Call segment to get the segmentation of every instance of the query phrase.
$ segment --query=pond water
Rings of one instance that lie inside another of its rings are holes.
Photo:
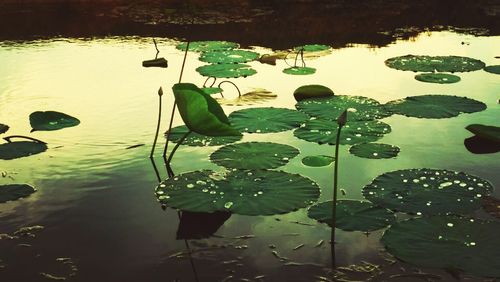
[[[306,209],[276,216],[251,216],[231,215],[210,239],[176,240],[179,219],[177,211],[169,208],[163,211],[153,192],[158,182],[149,157],[156,126],[159,86],[163,88],[164,113],[168,112],[173,105],[172,85],[177,82],[184,53],[175,48],[176,40],[158,40],[160,55],[168,59],[168,69],[140,67],[143,60],[154,58],[155,52],[151,38],[115,37],[93,40],[61,39],[21,42],[0,42],[0,122],[11,126],[8,135],[27,135],[48,142],[49,149],[41,154],[13,160],[0,160],[0,171],[5,172],[0,184],[31,183],[39,190],[26,199],[0,204],[0,233],[11,233],[23,226],[40,225],[46,227],[33,238],[25,237],[15,240],[0,240],[0,281],[44,281],[56,277],[67,277],[69,281],[195,281],[197,276],[199,281],[328,281],[330,260],[330,228],[307,217]],[[393,130],[377,142],[400,146],[401,151],[396,158],[377,160],[360,158],[350,154],[348,145],[340,146],[339,185],[347,192],[339,198],[363,199],[361,189],[378,175],[394,170],[412,168],[439,168],[465,172],[489,181],[496,188],[500,183],[498,154],[473,154],[464,147],[464,139],[473,135],[463,128],[472,123],[498,125],[500,80],[498,76],[482,70],[458,74],[462,81],[452,84],[423,83],[414,79],[414,73],[390,69],[383,63],[388,58],[404,55],[453,55],[471,57],[492,65],[499,65],[498,49],[500,37],[478,37],[448,32],[429,32],[379,48],[359,44],[334,50],[329,54],[305,62],[318,70],[314,75],[292,76],[281,72],[288,65],[280,59],[275,66],[253,62],[249,63],[258,71],[256,75],[232,80],[244,93],[260,87],[277,94],[277,98],[254,106],[294,108],[295,102],[292,94],[297,87],[308,84],[320,84],[330,87],[336,94],[367,96],[383,103],[404,97],[431,94],[464,96],[486,103],[487,110],[447,119],[421,119],[394,115],[383,119]],[[419,277],[400,278],[398,274],[414,273],[415,266],[399,262],[388,264],[388,256],[379,240],[384,230],[369,233],[337,231],[337,266],[368,263],[384,266],[385,272],[394,274],[393,281],[421,281]],[[307,167],[300,162],[303,157],[316,154],[333,155],[334,146],[314,144],[294,137],[292,131],[267,134],[245,134],[242,141],[266,141],[293,145],[301,154],[279,169],[309,177],[322,187],[320,201],[332,199],[333,166]],[[210,161],[209,155],[219,147],[181,147],[172,161],[175,173],[204,169],[224,170]],[[57,131],[30,131],[29,116],[33,111],[60,111],[81,119],[81,125]],[[198,53],[189,52],[182,81],[201,86],[206,79],[194,70],[204,64],[198,60]],[[445,280],[453,280],[451,273],[441,270],[421,269]],[[351,279],[366,280],[372,273],[352,272]],[[160,148],[154,158],[164,179]],[[260,53],[272,53],[270,49],[261,46],[251,48]],[[226,114],[245,107],[223,106]],[[224,93],[229,96],[238,94],[228,85]],[[465,275],[464,280],[479,281],[484,278]],[[161,130],[166,130],[168,121],[165,113]],[[173,125],[181,125],[182,121],[177,114]],[[191,260],[186,253],[187,245],[192,251]],[[477,216],[489,218],[484,212],[478,211]],[[139,143],[145,146],[126,149]],[[492,196],[500,197],[498,188]]]

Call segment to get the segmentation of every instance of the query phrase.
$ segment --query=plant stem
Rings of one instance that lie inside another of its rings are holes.
[[[338,167],[339,157],[338,159],[339,152],[339,148],[340,136],[342,125],[339,125],[338,128],[335,147],[335,152],[334,175],[333,200],[332,217],[332,221],[331,244],[332,264],[332,268],[335,268],[336,263],[334,262],[336,261],[335,256],[335,240],[336,218],[336,206],[337,202],[338,180]]]
[[[18,135],[11,135],[13,136],[9,136],[2,138],[9,143],[13,142],[10,140],[13,138],[22,138],[27,139],[33,141],[37,142],[35,143],[47,144],[47,143],[35,138],[26,136]]]
[[[155,136],[152,149],[150,154],[150,158],[153,158],[153,156],[157,141],[159,133],[160,125],[161,121],[162,103],[162,94],[161,87],[159,91],[158,90],[159,102],[159,111],[157,125]]]

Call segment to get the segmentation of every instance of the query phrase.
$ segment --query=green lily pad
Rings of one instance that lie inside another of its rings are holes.
[[[432,83],[445,84],[449,84],[458,82],[462,79],[460,77],[455,75],[444,73],[424,73],[422,74],[417,74],[415,77],[416,80],[423,82]]]
[[[442,72],[466,72],[479,70],[485,68],[485,63],[479,60],[467,57],[453,56],[423,56],[408,55],[391,58],[385,61],[385,63],[388,67],[404,71],[425,72],[435,72],[433,71]]]
[[[376,159],[393,158],[397,156],[400,150],[399,147],[393,145],[378,143],[363,143],[352,146],[349,150],[350,153],[356,156],[364,158]]]
[[[339,115],[343,113],[347,108],[348,112],[348,121],[361,121],[379,119],[389,116],[393,113],[385,109],[385,107],[375,100],[370,98],[359,96],[337,95],[329,98],[306,99],[298,102],[295,106],[298,110],[302,111],[311,116],[327,120],[336,121]]]
[[[238,136],[242,134],[231,127],[228,119],[220,105],[209,95],[193,84],[189,83],[178,83],[173,86],[173,91],[180,114],[184,122],[189,129],[194,132],[202,135],[213,136]]]
[[[195,70],[203,76],[213,77],[220,78],[232,78],[245,77],[253,75],[257,73],[256,70],[252,69],[249,65],[243,64],[210,64],[212,65],[207,65],[199,67]]]
[[[287,213],[307,206],[316,201],[320,193],[319,185],[304,176],[278,171],[263,170],[249,171],[236,170],[224,175],[206,170],[182,174],[164,181],[156,188],[156,194],[160,202],[170,207],[187,211],[198,212],[206,212],[225,211],[245,215],[267,215]]]
[[[233,112],[229,115],[229,119],[234,128],[238,129],[240,132],[255,133],[265,133],[286,131],[298,127],[308,119],[307,115],[301,112],[294,110],[283,108],[263,107],[265,108],[253,108],[245,109]]]
[[[48,149],[47,145],[45,143],[26,141],[15,141],[17,142],[12,142],[0,144],[0,160],[10,160],[33,155],[44,152]]]
[[[182,142],[183,145],[192,146],[216,146],[225,145],[236,142],[242,139],[243,135],[235,136],[209,136],[203,135],[193,132]],[[189,131],[188,127],[183,125],[184,126],[179,126],[172,128],[171,133],[169,137],[172,142],[176,143]]]
[[[495,74],[500,74],[500,65],[492,65],[484,67],[484,70],[487,72]]]
[[[327,45],[317,44],[307,44],[309,45],[298,46],[294,48],[295,51],[299,51],[303,48],[304,52],[314,52],[325,51],[331,49],[331,47]]]
[[[32,131],[47,131],[58,130],[63,128],[77,126],[81,122],[76,118],[71,116],[60,112],[52,111],[37,111],[30,114],[29,118],[31,127],[32,127]]]
[[[255,60],[259,57],[259,54],[255,52],[244,50],[227,50],[223,51],[216,51],[206,52],[202,53],[198,60],[213,64],[221,64],[244,63],[249,62]]]
[[[30,195],[35,192],[36,192],[36,189],[30,185],[26,184],[8,184],[6,185],[0,185],[0,203],[9,202],[7,201],[12,201],[29,196]]]
[[[269,101],[275,99],[277,95],[267,90],[263,89],[256,89],[254,90],[232,99],[230,98],[215,98],[221,105],[236,106],[241,106],[252,105]]]
[[[468,214],[478,209],[481,205],[482,197],[490,194],[493,189],[490,183],[477,177],[460,172],[423,168],[425,169],[411,169],[401,170],[385,173],[375,178],[372,182],[363,188],[363,193],[364,197],[377,205],[397,211],[420,215],[421,214],[429,215],[440,214]]]
[[[340,144],[347,144],[351,145],[368,142],[372,142],[380,139],[383,135],[391,132],[391,128],[388,124],[378,121],[360,121],[356,122],[349,122],[341,129]],[[294,135],[298,138],[311,142],[315,142],[321,144],[326,144],[335,145],[338,125],[336,121],[332,121],[319,119],[314,119],[306,122],[305,125],[294,131]]]
[[[307,67],[291,67],[283,70],[283,73],[293,75],[308,75],[313,74],[317,71],[316,70],[315,68]]]
[[[200,88],[202,91],[209,95],[211,95],[218,94],[223,92],[223,89],[222,89],[218,87],[204,87]]]
[[[8,131],[9,127],[8,125],[2,124],[0,122],[0,134],[2,134]]]
[[[470,274],[489,277],[500,277],[500,262],[498,254],[500,247],[500,222],[492,222],[475,219],[469,219],[447,216],[415,218],[393,224],[384,234],[381,241],[389,252],[400,260],[423,267],[431,267],[447,269],[458,269]]]
[[[194,41],[189,43],[189,51],[202,52],[218,51],[227,50],[238,48],[239,48],[239,44],[238,43],[223,41]],[[184,42],[177,45],[176,48],[179,50],[185,51],[187,43],[185,42]]]
[[[302,163],[307,166],[314,167],[321,167],[330,165],[331,163],[335,161],[335,158],[331,156],[323,155],[316,155],[314,156],[307,156],[302,159]]]
[[[296,89],[293,94],[296,101],[300,101],[305,99],[316,98],[323,98],[327,97],[334,96],[334,95],[333,91],[329,88],[325,86],[321,85],[305,85]]]
[[[359,231],[368,232],[384,228],[395,222],[396,219],[394,213],[384,208],[374,206],[372,203],[366,201],[348,200],[338,200],[336,208],[336,228],[337,228],[347,231]],[[327,224],[332,228],[333,200],[312,205],[308,211],[308,216],[311,218]]]
[[[391,101],[386,104],[386,108],[396,114],[404,115],[409,117],[426,118],[448,118],[457,116],[462,113],[472,113],[482,111],[486,109],[486,105],[479,101],[465,97],[461,97],[444,95],[434,95],[430,95],[412,96],[397,100]]]
[[[497,143],[500,143],[500,127],[477,124],[471,124],[466,127],[467,130],[480,137]]]
[[[220,148],[210,155],[210,160],[217,164],[228,168],[247,169],[268,169],[280,167],[286,164],[293,158],[299,154],[299,150],[291,146],[282,144],[267,142],[246,142],[244,143],[232,144]]]

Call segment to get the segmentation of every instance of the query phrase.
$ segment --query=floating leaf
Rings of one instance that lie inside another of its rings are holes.
[[[45,143],[26,141],[15,141],[17,142],[12,142],[0,144],[0,160],[10,160],[33,155],[44,152],[48,149],[47,145]]]
[[[247,169],[268,169],[280,167],[288,163],[294,157],[299,154],[299,150],[291,146],[282,144],[267,142],[244,142],[246,143],[241,143],[229,145],[222,147],[210,155],[210,160],[219,165],[230,168]]]
[[[466,97],[462,97],[443,95],[423,95],[421,96],[412,96],[402,99],[391,101],[386,104],[386,108],[394,113],[411,117],[424,118],[448,118],[457,116],[462,113],[472,113],[482,111],[487,108],[484,103]]]
[[[489,154],[496,153],[500,151],[500,144],[499,142],[495,142],[488,139],[482,138],[478,136],[474,136],[467,138],[464,140],[464,144],[467,150],[475,154]]]
[[[473,219],[469,219],[447,216],[435,216],[410,219],[392,225],[384,234],[381,240],[388,251],[400,260],[419,266],[449,269],[457,269],[475,275],[490,277],[500,277],[500,261],[497,256],[500,249],[500,223]]]
[[[243,94],[240,96],[233,99],[225,98],[215,98],[221,105],[236,106],[240,106],[251,105],[268,101],[276,98],[278,96],[271,92],[264,89],[256,89],[256,90]]]
[[[146,60],[142,62],[142,66],[145,67],[152,67],[167,68],[168,66],[168,62],[164,57],[150,60]]]
[[[217,146],[224,145],[236,142],[242,139],[242,135],[236,136],[207,136],[192,132],[182,143],[183,145],[192,146]],[[184,126],[179,126],[172,128],[170,136],[170,141],[176,143],[190,130],[186,126],[182,125]]]
[[[231,127],[226,115],[218,103],[209,95],[204,92],[193,84],[189,83],[178,83],[173,86],[173,91],[178,108],[182,118],[187,127],[192,131],[199,134],[211,136],[239,136],[241,134]]]
[[[9,127],[8,125],[2,124],[0,122],[0,134],[2,134],[8,131]]]
[[[202,52],[218,51],[234,49],[239,47],[239,44],[233,42],[221,41],[194,41],[189,43],[189,51]],[[177,45],[176,48],[183,51],[186,49],[187,44],[188,43],[184,42]]]
[[[29,118],[32,129],[32,131],[47,131],[58,130],[63,128],[77,126],[81,122],[76,118],[71,116],[60,112],[52,111],[37,111],[30,114]]]
[[[327,45],[315,44],[310,44],[306,45],[300,46],[294,48],[295,51],[300,51],[301,49],[305,51],[306,52],[312,52],[325,51],[331,49],[331,47]]]
[[[261,133],[280,132],[299,127],[302,123],[306,121],[308,117],[304,113],[289,109],[281,108],[266,107],[264,108],[253,108],[245,109],[233,112],[229,115],[229,119],[232,125],[241,132],[254,133]]]
[[[255,60],[259,57],[259,54],[255,52],[244,50],[227,50],[223,51],[216,51],[206,52],[202,53],[199,59],[201,61],[214,64],[218,64],[225,63],[223,64],[240,63],[244,63],[249,62]]]
[[[421,74],[417,74],[415,77],[416,80],[423,82],[431,83],[448,84],[459,82],[461,80],[460,77],[455,75],[443,73],[425,73]]]
[[[395,222],[395,216],[393,212],[384,208],[374,206],[372,203],[366,201],[348,200],[338,200],[336,208],[336,228],[337,228],[347,231],[358,231],[369,232],[383,228]],[[320,222],[328,224],[331,228],[332,221],[333,203],[332,201],[328,201],[312,205],[308,211],[308,216]]]
[[[466,72],[479,70],[485,67],[484,62],[472,58],[456,56],[423,56],[407,55],[398,57],[391,58],[385,61],[385,63],[388,67],[404,71],[425,72],[435,72],[433,71],[442,72]]]
[[[490,183],[477,177],[460,172],[444,170],[428,169],[409,169],[390,172],[380,175],[369,184],[363,188],[363,194],[365,198],[371,201],[375,204],[392,210],[416,214],[423,214],[427,215],[452,213],[455,214],[467,214],[474,211],[480,207],[482,197],[490,194],[493,189]]]
[[[308,75],[313,74],[317,71],[316,70],[315,68],[307,67],[291,67],[283,70],[283,73],[293,75]]]
[[[222,89],[218,87],[204,87],[200,88],[203,92],[209,95],[211,95],[218,94],[223,92],[223,89]]]
[[[249,65],[243,64],[210,64],[212,65],[207,65],[199,67],[195,70],[204,76],[220,78],[232,78],[245,77],[253,75],[257,73],[256,70],[252,69]]]
[[[363,143],[352,146],[349,150],[350,153],[356,156],[364,158],[376,159],[393,158],[397,156],[400,150],[397,146],[387,144],[377,143]]]
[[[487,72],[495,74],[500,74],[500,65],[492,65],[484,67],[484,70]]]
[[[342,128],[340,139],[340,144],[347,144],[352,145],[367,142],[372,142],[380,139],[383,135],[391,132],[391,128],[388,124],[378,121],[359,121],[357,122],[349,122]],[[326,144],[335,145],[338,125],[336,121],[332,121],[319,119],[306,121],[305,126],[301,127],[294,131],[294,135],[298,138],[311,142],[315,142],[321,144]]]
[[[187,211],[200,212],[228,211],[233,213],[245,215],[267,215],[287,213],[307,206],[316,201],[320,193],[318,185],[311,180],[301,175],[288,173],[281,171],[259,170],[254,171],[242,170],[232,171],[225,175],[206,170],[182,174],[164,181],[156,188],[156,195],[160,201],[170,207]]]
[[[17,200],[17,199],[26,197],[30,195],[35,192],[36,192],[36,189],[30,185],[26,184],[9,184],[5,185],[0,185],[0,203]]]
[[[314,167],[318,167],[327,166],[331,164],[331,163],[335,161],[335,158],[331,156],[323,155],[317,155],[313,156],[307,156],[302,159],[302,163],[307,166]]]
[[[477,124],[471,124],[466,127],[466,129],[474,134],[479,137],[489,140],[493,142],[500,143],[500,127]]]
[[[332,97],[326,98],[308,99],[300,101],[295,105],[297,109],[306,113],[311,116],[327,120],[336,120],[347,108],[348,112],[348,121],[361,121],[378,119],[390,116],[392,113],[386,110],[385,107],[375,100],[370,98],[359,96],[337,95]]]
[[[333,91],[329,88],[325,86],[321,85],[305,85],[296,89],[293,94],[296,101],[300,101],[305,99],[316,98],[323,98],[327,97],[334,96],[334,95]]]

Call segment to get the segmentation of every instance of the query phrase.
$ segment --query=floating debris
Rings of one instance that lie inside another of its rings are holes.
[[[304,245],[305,244],[301,244],[297,245],[297,246],[293,248],[293,250],[297,250],[303,247]]]

